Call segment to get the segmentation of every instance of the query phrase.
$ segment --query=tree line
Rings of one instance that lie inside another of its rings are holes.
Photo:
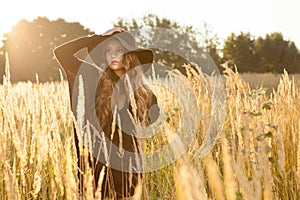
[[[199,59],[200,55],[208,53],[221,72],[224,64],[235,69],[235,66],[239,72],[257,72],[262,73],[267,72],[282,73],[284,69],[290,73],[300,73],[300,54],[294,42],[285,39],[281,33],[277,32],[268,34],[264,37],[255,37],[248,33],[241,32],[238,34],[233,33],[225,39],[224,44],[220,48],[220,39],[211,31],[210,27],[205,23],[201,30],[191,26],[183,25],[165,18],[161,18],[151,13],[140,18],[130,19],[119,18],[112,26],[119,27],[123,27],[128,30],[138,30],[145,27],[153,27],[168,30],[176,30],[174,31],[153,31],[139,41],[142,45],[147,44],[153,47],[164,46],[170,48],[176,47],[183,54],[177,54],[170,51],[164,51],[158,48],[153,48],[156,61],[176,68],[182,71],[182,64]],[[59,19],[51,21],[44,17],[39,17],[31,22],[25,20],[21,20],[13,27],[11,32],[4,34],[3,45],[0,49],[0,79],[1,83],[6,62],[5,55],[8,54],[12,77],[12,81],[35,81],[37,73],[40,82],[56,80],[59,79],[59,65],[55,59],[53,53],[53,49],[57,46],[67,41],[81,36],[94,34],[95,32],[77,22],[67,22],[63,19]],[[193,65],[193,61],[189,64]]]

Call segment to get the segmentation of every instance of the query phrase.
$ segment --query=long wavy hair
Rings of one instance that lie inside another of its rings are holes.
[[[135,123],[139,123],[142,125],[146,125],[150,122],[149,109],[151,106],[153,96],[152,92],[148,86],[144,84],[144,80],[143,71],[139,68],[140,62],[137,56],[134,52],[128,52],[123,55],[123,58],[121,64],[125,68],[127,72],[130,71],[129,75],[124,75],[121,79],[125,78],[127,76],[126,80],[120,82],[124,84],[117,84],[120,79],[108,66],[101,75],[99,82],[98,82],[95,99],[95,104],[96,114],[100,125],[102,129],[106,134],[110,134],[113,119],[113,115],[114,109],[117,104],[117,97],[112,95],[125,95],[126,99],[129,104],[130,111],[134,118],[135,115]],[[137,88],[133,91],[133,95],[129,95],[130,88]]]

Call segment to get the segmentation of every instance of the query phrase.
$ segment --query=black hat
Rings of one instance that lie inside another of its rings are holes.
[[[93,50],[102,45],[99,45],[109,39],[115,38],[119,40],[124,47],[130,52],[132,52],[136,53],[141,64],[140,65],[153,63],[154,55],[152,50],[150,49],[141,48],[137,46],[133,36],[128,32],[126,31],[111,31],[111,32],[100,35],[96,35],[92,37],[87,47],[88,51],[90,54],[92,59],[95,61],[97,60],[96,55],[97,57],[96,51],[94,54]]]

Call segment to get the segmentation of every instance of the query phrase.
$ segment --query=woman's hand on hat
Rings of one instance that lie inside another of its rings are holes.
[[[112,35],[114,33],[118,33],[126,31],[124,28],[123,28],[117,27],[119,28],[113,28],[107,31],[103,34],[103,36],[108,35]]]
[[[88,37],[91,39],[92,39],[100,37],[107,35],[112,35],[114,33],[120,33],[126,31],[124,28],[113,28],[100,35],[96,34],[94,34]]]

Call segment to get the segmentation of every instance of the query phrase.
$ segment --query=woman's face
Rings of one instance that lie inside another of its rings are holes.
[[[123,75],[126,71],[126,70],[122,65],[123,54],[125,53],[125,49],[118,39],[113,39],[112,40],[108,42],[107,46],[105,47],[105,51],[106,59],[107,63],[111,70],[113,70],[119,77]]]

